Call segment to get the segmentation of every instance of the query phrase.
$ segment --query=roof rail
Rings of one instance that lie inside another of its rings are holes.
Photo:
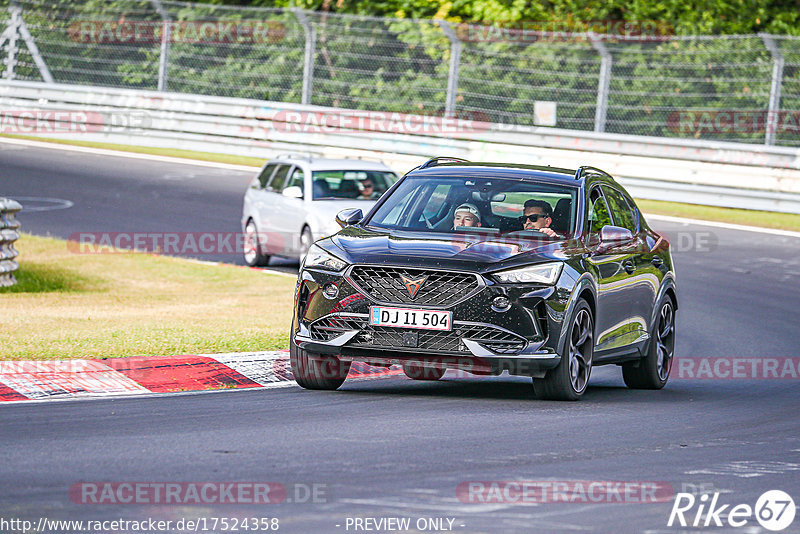
[[[580,166],[577,170],[575,176],[575,180],[578,180],[584,175],[585,171],[594,171],[601,174],[611,178],[610,174],[598,168],[591,166]]]
[[[418,168],[423,169],[439,165],[442,164],[439,162],[466,163],[470,163],[468,160],[460,158],[454,157],[438,156],[440,157],[433,157],[428,160]]]
[[[298,159],[311,161],[315,157],[311,152],[304,153],[300,153],[294,152],[296,153],[281,153],[274,157],[274,159]]]

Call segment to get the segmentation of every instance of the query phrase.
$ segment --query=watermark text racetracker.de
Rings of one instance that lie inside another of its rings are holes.
[[[619,481],[597,480],[497,480],[493,481],[463,481],[456,488],[456,496],[462,503],[479,504],[517,504],[521,505],[548,503],[589,504],[612,503],[636,503],[640,504],[666,502],[672,499],[674,495],[673,487],[668,482],[658,481]]]
[[[126,533],[147,534],[161,532],[213,532],[276,531],[280,530],[280,519],[275,517],[254,516],[250,517],[235,516],[231,517],[208,516],[165,520],[149,517],[138,519],[70,520],[41,517],[34,521],[25,519],[0,517],[0,532],[11,534],[18,532],[22,534],[39,533],[45,534],[64,533],[76,534],[81,533]]]
[[[742,357],[723,356],[719,357],[679,357],[674,360],[671,373],[672,379],[693,379],[697,380],[712,379],[737,380],[775,380],[800,379],[800,357],[772,357],[768,356],[750,357]]]
[[[67,241],[67,248],[71,253],[80,254],[151,253],[178,256],[217,255],[229,255],[242,254],[257,241],[263,253],[278,253],[285,249],[286,241],[279,232],[260,232],[253,237],[241,232],[208,232],[77,232],[70,235]]]
[[[487,131],[491,125],[490,117],[484,112],[459,111],[451,116],[444,116],[440,113],[407,113],[353,110],[341,111],[320,111],[280,110],[271,115],[260,118],[269,119],[273,130],[284,133],[309,133],[313,134],[340,133],[369,134],[383,133],[421,135],[440,134],[467,134]]]
[[[103,110],[34,109],[30,110],[11,109],[9,110],[0,110],[0,133],[14,135],[37,134],[75,134],[141,131],[150,127],[152,122],[149,112],[132,110],[123,112]]]
[[[761,133],[770,132],[786,134],[800,134],[800,111],[781,111],[743,110],[729,109],[727,110],[680,110],[671,112],[667,118],[667,125],[669,130],[675,133],[696,135],[707,134],[726,134]]]
[[[69,489],[70,500],[76,504],[91,505],[108,505],[113,504],[136,505],[191,505],[250,504],[255,505],[293,503],[298,504],[312,503],[316,504],[328,502],[327,484],[313,483],[300,483],[286,484],[278,482],[231,482],[209,481],[187,482],[158,482],[122,481],[120,482],[82,482],[71,485]]]
[[[81,20],[72,22],[66,30],[72,41],[83,44],[104,44],[139,45],[156,44],[166,41],[173,43],[202,44],[271,44],[280,42],[286,37],[287,29],[284,23],[274,20],[188,20],[174,21],[126,20]]]
[[[588,42],[592,40],[616,42],[630,40],[638,42],[663,41],[674,35],[674,27],[670,22],[662,20],[645,20],[637,21],[608,19],[590,20],[586,21],[572,18],[542,21],[530,20],[491,25],[459,24],[454,27],[459,40],[470,43],[491,42],[533,43],[540,42]]]

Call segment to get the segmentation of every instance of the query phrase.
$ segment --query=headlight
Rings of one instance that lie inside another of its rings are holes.
[[[549,285],[553,285],[557,281],[563,267],[563,263],[559,262],[554,262],[543,264],[492,273],[492,276],[501,283],[539,283]]]
[[[330,254],[320,247],[316,245],[312,245],[309,249],[304,262],[304,267],[312,267],[337,272],[342,271],[347,265],[347,263]]]

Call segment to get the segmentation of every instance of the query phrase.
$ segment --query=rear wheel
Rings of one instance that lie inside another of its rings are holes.
[[[349,371],[351,362],[341,360],[334,356],[322,355],[308,352],[296,346],[295,341],[290,341],[290,361],[295,381],[303,388],[317,390],[337,390],[345,380]]]
[[[564,352],[558,365],[547,372],[544,378],[533,378],[533,384],[534,392],[538,398],[552,400],[577,400],[581,398],[587,387],[591,371],[594,346],[593,337],[593,319],[590,307],[586,301],[581,298],[576,305],[574,314],[569,326]]]
[[[407,377],[415,380],[432,381],[436,381],[442,378],[445,372],[445,369],[443,369],[416,364],[404,364],[403,370]]]
[[[270,256],[262,253],[257,229],[254,220],[249,219],[245,228],[244,243],[244,259],[248,266],[266,266],[269,262]]]
[[[624,383],[631,389],[662,389],[667,383],[673,362],[675,338],[675,308],[672,299],[667,296],[660,302],[659,313],[654,324],[647,355],[642,359],[635,362],[626,363],[622,367]]]

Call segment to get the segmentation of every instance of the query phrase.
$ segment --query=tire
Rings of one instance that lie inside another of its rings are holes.
[[[584,299],[580,299],[577,303],[572,317],[570,321],[566,339],[565,348],[558,366],[548,371],[544,378],[533,378],[533,388],[537,398],[549,400],[579,400],[583,395],[587,387],[591,371],[594,346],[593,335],[594,322],[591,310],[588,304]]]
[[[306,389],[317,390],[336,390],[342,385],[346,378],[351,365],[350,361],[342,361],[334,356],[325,356],[308,352],[296,346],[293,339],[290,343],[290,361],[294,378],[298,385]]]
[[[665,296],[658,306],[659,311],[653,326],[647,355],[638,361],[626,363],[622,366],[623,378],[626,385],[632,389],[662,389],[666,384],[670,374],[674,357],[675,331],[675,304],[669,296]]]
[[[403,371],[407,377],[413,380],[428,381],[437,381],[441,379],[445,373],[445,369],[436,368],[418,364],[405,364],[403,367]]]
[[[258,232],[254,220],[249,219],[245,228],[244,251],[244,257],[246,264],[252,267],[269,265],[270,256],[262,253],[261,246],[258,237]]]
[[[301,232],[300,241],[300,252],[299,261],[301,265],[303,263],[309,249],[313,243],[313,237],[309,227],[305,226]]]

